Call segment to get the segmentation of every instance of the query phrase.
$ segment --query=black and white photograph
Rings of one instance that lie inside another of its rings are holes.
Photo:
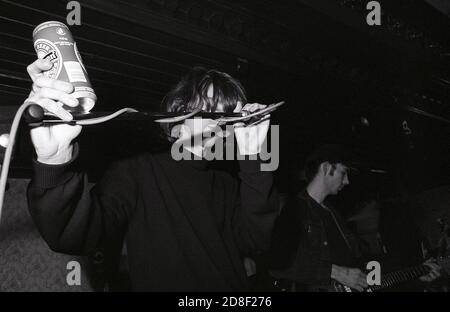
[[[0,0],[0,292],[173,293],[170,305],[183,311],[249,308],[266,310],[286,299],[306,298],[310,292],[333,293],[447,293],[450,287],[450,0],[367,0],[235,0]]]

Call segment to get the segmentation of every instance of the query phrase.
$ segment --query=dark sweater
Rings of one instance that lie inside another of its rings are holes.
[[[278,211],[278,199],[271,172],[259,172],[260,161],[240,161],[240,183],[227,173],[210,169],[206,160],[190,160],[174,161],[169,153],[152,154],[146,153],[114,164],[92,190],[89,190],[87,175],[79,170],[77,164],[78,148],[76,144],[73,157],[68,164],[50,166],[34,161],[34,176],[28,188],[29,210],[41,234],[52,250],[72,254],[88,254],[98,248],[112,246],[126,237],[130,276],[133,290],[144,291],[247,291],[247,282],[242,260],[244,255],[256,255],[268,247],[273,223]]]

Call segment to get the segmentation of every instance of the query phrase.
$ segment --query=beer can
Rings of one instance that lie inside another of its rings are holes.
[[[94,106],[97,98],[89,80],[87,72],[72,35],[68,27],[63,23],[55,21],[47,21],[37,26],[33,32],[33,37],[34,47],[39,59],[49,59],[53,64],[53,68],[43,74],[47,77],[68,82],[74,86],[74,92],[71,94],[78,99],[79,105],[75,107],[64,106],[65,109],[73,113],[88,113]]]

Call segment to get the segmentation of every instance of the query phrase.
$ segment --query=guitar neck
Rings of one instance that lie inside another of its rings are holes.
[[[416,266],[388,273],[381,276],[381,285],[377,285],[369,286],[370,291],[376,291],[385,288],[393,286],[409,281],[414,280],[421,276],[426,274],[429,272],[429,268],[423,264]]]

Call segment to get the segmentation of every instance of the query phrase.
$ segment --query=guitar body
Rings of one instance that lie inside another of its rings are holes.
[[[353,292],[357,292],[357,291],[349,287],[338,282],[334,280],[333,280],[331,284],[335,290],[335,292],[349,292],[347,293]],[[368,288],[363,291],[365,292],[373,292],[371,288]]]
[[[349,287],[342,284],[334,280],[333,279],[332,283],[331,283],[335,290],[335,292],[353,292],[353,290]]]

